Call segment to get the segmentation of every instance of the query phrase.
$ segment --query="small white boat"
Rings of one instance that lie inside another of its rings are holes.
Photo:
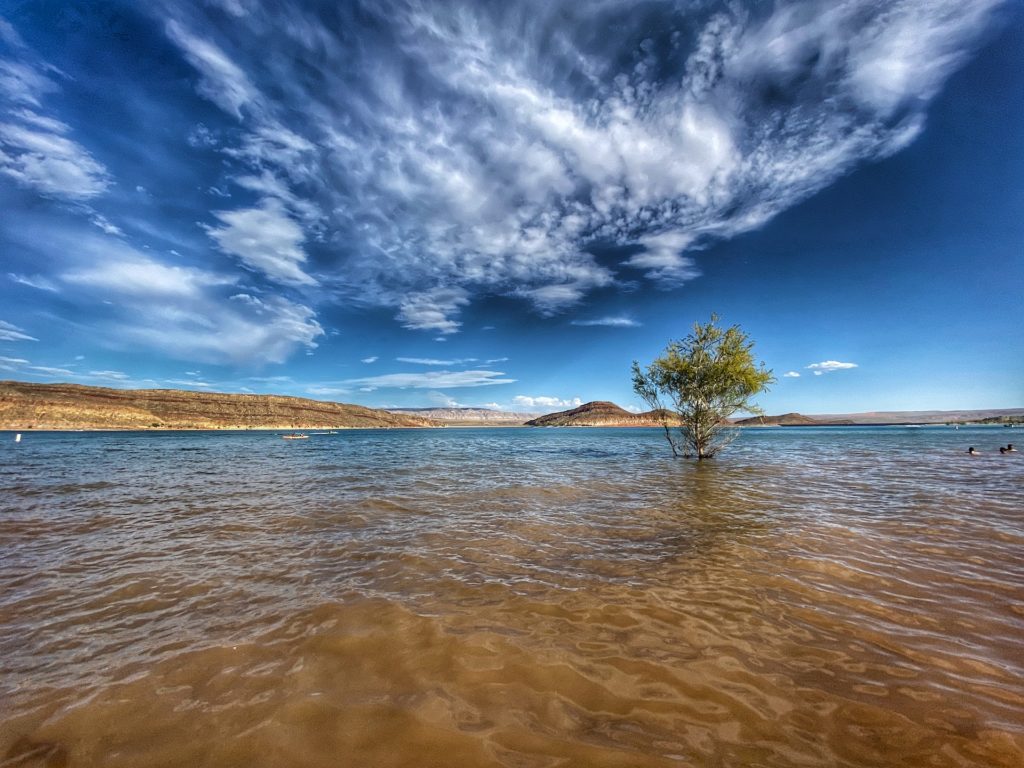
[[[308,435],[295,433],[295,434],[282,435],[282,439],[291,440],[304,439],[308,439]]]

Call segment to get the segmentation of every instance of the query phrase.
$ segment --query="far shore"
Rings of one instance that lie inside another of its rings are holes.
[[[0,426],[0,433],[71,433],[88,432],[121,433],[217,432],[313,433],[317,432],[418,430],[491,428],[532,430],[555,429],[663,429],[661,425],[573,425],[540,427],[523,424],[482,422],[441,423],[431,426],[365,426],[361,427],[343,426],[318,427],[274,426],[245,427],[233,426],[222,427],[216,426],[201,427],[93,426],[59,427],[55,426]],[[975,422],[942,423],[902,422],[861,422],[863,423],[779,425],[733,425],[732,428],[744,430],[787,429],[802,429],[885,427],[950,428],[959,427],[1016,428],[1016,424],[998,424]]]

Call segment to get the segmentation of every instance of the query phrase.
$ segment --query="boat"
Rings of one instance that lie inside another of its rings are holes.
[[[303,434],[293,433],[294,434],[282,435],[282,438],[287,440],[308,439],[308,435]]]

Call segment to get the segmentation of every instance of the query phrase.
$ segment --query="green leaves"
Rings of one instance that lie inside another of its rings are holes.
[[[633,390],[654,410],[664,408],[663,401],[670,402],[679,419],[678,436],[673,434],[667,419],[663,424],[674,455],[711,457],[735,436],[726,421],[739,410],[762,413],[750,400],[775,381],[771,371],[754,359],[753,343],[737,324],[724,329],[718,325],[718,316],[713,314],[707,324],[696,323],[685,339],[669,342],[663,354],[643,369],[635,361],[632,366]]]

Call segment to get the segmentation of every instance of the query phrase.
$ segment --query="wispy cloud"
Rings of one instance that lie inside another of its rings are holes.
[[[438,287],[428,291],[413,293],[402,299],[399,308],[398,319],[406,328],[435,331],[444,334],[456,333],[462,323],[454,319],[461,309],[469,303],[468,292],[461,288]]]
[[[569,408],[577,407],[583,404],[581,398],[563,399],[557,397],[543,396],[530,396],[518,395],[512,400],[517,407],[532,408],[538,407],[545,408],[556,408],[560,407]]]
[[[576,326],[589,327],[593,326],[598,327],[641,327],[641,323],[627,316],[605,316],[605,317],[589,319],[573,319],[570,324]]]
[[[366,364],[371,364],[377,361],[380,358],[377,356],[371,356],[366,358],[362,358],[361,361]]]
[[[794,371],[787,371],[783,376],[783,377],[792,378],[796,378],[801,376],[802,375],[798,372]]]
[[[48,96],[61,90],[54,76],[58,71],[43,62],[27,48],[10,25],[5,23],[10,33],[6,36],[15,55],[10,58],[0,56],[0,102],[3,118],[0,122],[0,173],[46,197],[79,201],[97,196],[108,188],[110,180],[106,169],[87,149],[70,137],[71,127],[45,112],[44,103]]]
[[[169,20],[166,27],[167,34],[182,50],[186,58],[202,75],[197,89],[200,93],[237,118],[242,119],[242,108],[260,99],[258,92],[243,70],[212,42],[191,32],[175,20]]]
[[[811,364],[805,367],[813,372],[817,376],[836,371],[857,368],[857,364],[849,362],[843,362],[831,360]]]
[[[104,191],[109,183],[104,166],[98,162],[81,145],[63,135],[70,129],[60,122],[33,120],[35,113],[22,111],[8,115],[21,121],[0,123],[0,172],[43,195],[74,200],[82,200],[94,197]]]
[[[400,388],[449,389],[514,383],[517,379],[505,378],[505,373],[491,370],[468,370],[464,371],[435,371],[387,374],[378,376],[347,379],[342,384],[363,388],[365,392],[383,388]]]
[[[204,381],[193,379],[168,379],[163,381],[167,384],[189,388],[209,389],[213,387],[213,384]]]
[[[22,275],[9,272],[8,276],[13,282],[39,290],[54,292],[58,291],[56,284],[51,280],[44,276],[40,275]]]
[[[419,358],[405,357],[397,357],[396,361],[400,362],[430,366],[450,366],[461,365],[469,363],[477,362],[477,358],[449,359]]]
[[[312,308],[277,294],[256,295],[237,290],[237,277],[194,267],[173,266],[106,237],[81,235],[65,246],[90,265],[67,269],[57,277],[63,283],[74,287],[77,302],[110,301],[112,318],[105,322],[105,336],[113,344],[157,349],[177,359],[202,362],[246,364],[282,362],[297,348],[314,348],[323,331]]]
[[[122,382],[131,379],[131,376],[124,372],[113,370],[99,370],[95,371],[89,371],[87,375],[92,378],[109,380]]]
[[[0,341],[39,341],[36,338],[29,335],[21,328],[5,321],[0,321]]]
[[[278,189],[262,188],[260,203],[217,214],[222,222],[274,217],[278,245],[241,244],[230,223],[209,230],[223,248],[275,280],[310,285],[300,246],[315,232],[330,231],[342,247],[316,278],[346,299],[393,307],[402,326],[445,334],[459,331],[459,314],[482,295],[510,295],[527,300],[543,315],[565,311],[592,291],[622,283],[634,270],[661,287],[677,287],[700,274],[692,255],[708,242],[750,231],[864,162],[898,152],[920,133],[929,101],[973,47],[997,0],[875,0],[780,2],[754,13],[735,3],[718,10],[659,8],[655,36],[650,16],[615,3],[505,6],[354,3],[335,9],[330,25],[314,10],[254,2],[227,26],[203,6],[175,6],[166,32],[198,74],[197,91],[237,121],[242,132],[224,136],[216,151],[280,182]],[[598,241],[632,248],[619,264],[598,263],[588,249]],[[592,44],[597,28],[618,30],[601,48]]]

